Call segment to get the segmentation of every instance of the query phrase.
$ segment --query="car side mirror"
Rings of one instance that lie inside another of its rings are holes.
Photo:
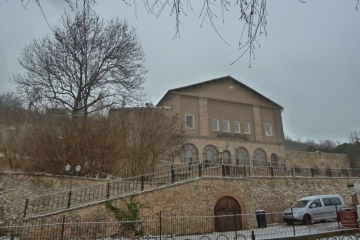
[[[310,206],[311,208],[315,208],[316,206],[316,204],[311,204]]]

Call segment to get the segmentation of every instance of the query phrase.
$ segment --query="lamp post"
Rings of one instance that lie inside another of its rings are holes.
[[[68,197],[68,208],[70,208],[71,197],[72,191],[72,179],[75,174],[77,175],[80,171],[81,169],[80,165],[78,165],[75,167],[75,171],[71,172],[70,169],[71,171],[71,167],[68,163],[65,167],[65,170],[66,174],[70,175],[70,187]]]

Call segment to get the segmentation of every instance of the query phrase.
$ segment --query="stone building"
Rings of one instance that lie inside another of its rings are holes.
[[[191,85],[169,90],[162,98],[156,106],[159,107],[170,108],[173,114],[177,114],[184,122],[185,130],[188,137],[188,144],[183,146],[181,157],[175,160],[182,162],[198,162],[259,166],[277,166],[285,163],[284,135],[281,114],[283,107],[263,95],[240,82],[230,76],[227,76]]]

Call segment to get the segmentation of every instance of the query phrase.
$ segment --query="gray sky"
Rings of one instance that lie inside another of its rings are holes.
[[[352,130],[360,131],[360,12],[356,10],[356,0],[339,1],[335,0],[309,0],[305,4],[295,0],[269,0],[267,4],[268,20],[267,30],[268,36],[258,38],[261,47],[255,51],[256,59],[252,63],[252,67],[248,69],[249,55],[245,55],[240,61],[230,65],[240,54],[237,48],[242,26],[236,13],[236,7],[227,12],[223,23],[219,12],[216,24],[221,35],[231,46],[226,45],[217,35],[207,19],[201,28],[200,14],[202,1],[195,0],[192,11],[187,12],[188,17],[181,17],[181,32],[180,39],[172,40],[175,30],[175,21],[170,15],[169,9],[158,18],[146,13],[141,0],[137,6],[137,13],[134,7],[127,6],[122,0],[99,0],[95,10],[103,19],[117,17],[128,20],[129,24],[137,28],[137,33],[146,54],[145,66],[149,70],[144,88],[150,102],[157,103],[167,90],[223,76],[230,75],[284,107],[283,122],[285,135],[303,140],[312,139],[316,141],[326,139],[343,142],[347,141],[347,136]],[[39,39],[51,32],[40,10],[32,0],[27,9],[23,10],[20,0],[13,0],[0,2],[0,94],[16,88],[9,81],[11,75],[24,72],[17,61],[22,48],[33,39]],[[51,26],[57,23],[66,6],[61,0],[42,0],[42,4],[44,12]]]

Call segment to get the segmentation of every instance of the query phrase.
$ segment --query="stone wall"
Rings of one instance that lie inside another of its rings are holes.
[[[154,219],[159,218],[160,211],[163,217],[163,221],[167,221],[168,217],[183,216],[209,216],[200,221],[189,221],[184,218],[178,218],[177,222],[181,224],[181,228],[172,229],[173,223],[164,223],[163,228],[164,234],[169,233],[181,234],[192,229],[198,233],[213,232],[215,227],[214,217],[214,209],[217,201],[223,197],[230,197],[236,200],[240,207],[242,215],[241,224],[243,229],[257,228],[255,211],[260,209],[270,213],[267,217],[268,223],[281,222],[281,212],[299,198],[310,195],[329,194],[338,194],[343,197],[347,205],[352,205],[352,194],[345,185],[356,180],[351,178],[321,178],[311,177],[307,178],[275,177],[230,178],[218,177],[203,177],[184,182],[180,182],[153,190],[145,191],[137,195],[136,199],[144,206],[141,213],[141,219]],[[1,221],[8,221],[14,219],[21,219],[26,198],[57,191],[68,190],[69,184],[69,177],[40,174],[1,173],[1,197],[0,206],[2,210]],[[105,201],[88,204],[84,206],[50,215],[48,217],[60,217],[64,215],[68,217],[81,216],[108,216],[114,214],[105,208]],[[104,180],[73,178],[73,188],[103,183]],[[114,205],[121,206],[125,204],[120,199],[112,198]],[[29,224],[37,219],[25,219]]]
[[[286,164],[290,166],[294,166],[313,168],[313,167],[324,168],[330,168],[334,169],[339,168],[350,168],[350,163],[348,159],[348,155],[346,154],[327,153],[323,153],[319,151],[315,152],[295,151],[290,150],[286,150]]]
[[[23,215],[23,213],[26,199],[41,195],[63,191],[68,191],[70,186],[70,176],[63,175],[59,176],[41,173],[22,173],[0,172],[0,221],[20,219]],[[73,177],[72,182],[73,189],[86,186],[90,186],[105,182],[105,180],[81,178]]]

